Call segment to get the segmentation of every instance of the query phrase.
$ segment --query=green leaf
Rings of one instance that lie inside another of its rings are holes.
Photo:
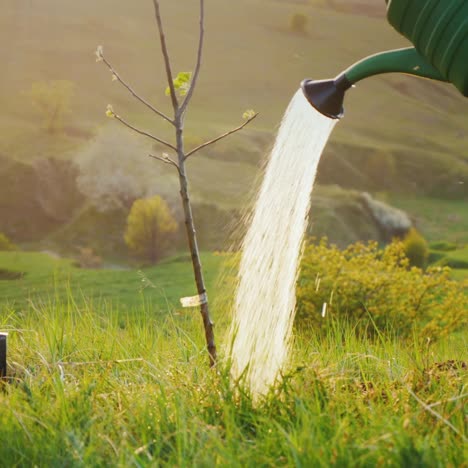
[[[243,115],[243,119],[247,120],[251,120],[256,114],[256,112],[252,109],[248,109],[250,110],[246,110]]]
[[[175,79],[173,81],[174,87],[176,91],[181,96],[185,96],[190,88],[191,80],[192,76],[192,72],[179,72]],[[170,96],[170,89],[168,86],[165,91],[166,96]]]

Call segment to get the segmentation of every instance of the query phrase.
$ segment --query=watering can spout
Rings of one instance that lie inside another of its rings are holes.
[[[345,74],[341,74],[337,78],[328,80],[314,80],[306,79],[302,81],[301,86],[303,93],[311,105],[322,114],[332,119],[340,119],[344,113],[343,103],[346,90],[350,88],[352,84],[348,79]]]

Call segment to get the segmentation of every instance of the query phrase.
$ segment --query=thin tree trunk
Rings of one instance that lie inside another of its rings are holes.
[[[179,168],[180,195],[182,200],[186,230],[189,246],[196,285],[198,294],[202,299],[200,310],[202,317],[210,363],[211,368],[215,365],[217,360],[217,352],[214,335],[214,325],[210,316],[209,307],[198,244],[190,200],[187,176],[185,170],[185,158],[183,138],[183,117],[179,116],[175,118]]]

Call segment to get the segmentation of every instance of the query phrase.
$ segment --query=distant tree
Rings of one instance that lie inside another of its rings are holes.
[[[168,204],[158,195],[148,199],[139,199],[134,202],[130,211],[127,222],[127,227],[124,238],[127,245],[132,252],[139,258],[154,264],[160,259],[171,242],[178,226],[170,211]]]
[[[0,234],[0,251],[11,251],[16,250],[16,247],[5,234],[1,233]]]
[[[52,134],[61,130],[63,126],[65,116],[71,112],[70,106],[74,93],[75,84],[73,82],[64,80],[46,82],[42,81],[33,83],[30,90],[25,93],[31,100],[33,105],[39,112],[43,120],[43,127],[47,132]]]
[[[96,210],[103,213],[119,209],[128,211],[136,199],[143,198],[154,194],[154,181],[150,181],[154,172],[135,163],[135,155],[151,150],[151,145],[144,145],[131,131],[122,131],[112,126],[106,126],[99,131],[95,138],[91,141],[76,155],[75,159],[80,171],[77,181],[78,188],[92,203]]]
[[[301,13],[296,13],[291,16],[290,21],[290,29],[294,32],[298,33],[303,34],[306,32],[307,22],[308,24],[308,18],[305,14]]]
[[[186,164],[187,160],[201,150],[242,129],[258,115],[254,111],[248,111],[243,114],[245,120],[243,124],[191,149],[186,149],[184,129],[186,113],[196,88],[201,68],[204,45],[205,29],[205,0],[199,0],[199,32],[195,66],[193,72],[181,72],[174,76],[161,13],[160,0],[153,0],[155,18],[159,34],[159,39],[168,86],[166,93],[170,98],[172,109],[172,115],[168,115],[157,108],[149,101],[136,92],[121,76],[104,54],[102,46],[98,46],[96,51],[97,61],[105,64],[111,73],[112,80],[121,84],[132,96],[153,113],[173,126],[175,141],[169,142],[149,132],[136,127],[115,111],[110,104],[105,115],[116,120],[121,124],[137,133],[161,144],[167,148],[168,153],[149,155],[153,158],[171,166],[176,170],[178,176],[188,244],[192,261],[195,282],[198,294],[195,303],[199,304],[205,332],[205,336],[211,366],[215,365],[217,358],[217,352],[214,337],[213,323],[211,319],[205,282],[203,273],[191,203],[188,177]]]

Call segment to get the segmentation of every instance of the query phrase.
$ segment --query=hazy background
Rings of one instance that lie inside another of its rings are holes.
[[[164,92],[166,85],[151,1],[99,0],[1,0],[0,30],[2,71],[0,78],[0,231],[25,247],[72,251],[78,244],[90,246],[105,255],[122,250],[122,230],[133,199],[159,192],[178,210],[176,178],[170,168],[146,157],[149,150],[160,150],[105,117],[107,103],[128,120],[164,138],[171,138],[171,127],[133,100],[102,64],[96,63],[94,52],[99,44],[121,75],[160,109],[170,113],[170,103]],[[245,109],[255,109],[261,116],[240,134],[194,157],[189,166],[196,212],[201,228],[202,248],[222,248],[222,227],[245,206],[262,161],[272,144],[282,114],[303,78],[330,78],[360,58],[379,51],[409,45],[385,22],[385,2],[372,0],[230,0],[206,0],[206,45],[200,82],[188,113],[186,132],[188,148],[240,124]],[[370,217],[362,192],[405,210],[428,240],[444,239],[468,243],[466,204],[468,196],[468,103],[453,86],[401,75],[385,75],[366,80],[347,94],[346,114],[332,136],[320,166],[314,204],[314,234],[326,234],[342,245],[354,240],[383,237]],[[161,0],[174,71],[193,71],[198,37],[198,2],[194,0]],[[51,130],[38,106],[38,88],[65,81],[64,99],[51,92],[48,102],[61,103],[67,112]],[[291,29],[291,17],[302,14],[308,19],[304,34]]]

